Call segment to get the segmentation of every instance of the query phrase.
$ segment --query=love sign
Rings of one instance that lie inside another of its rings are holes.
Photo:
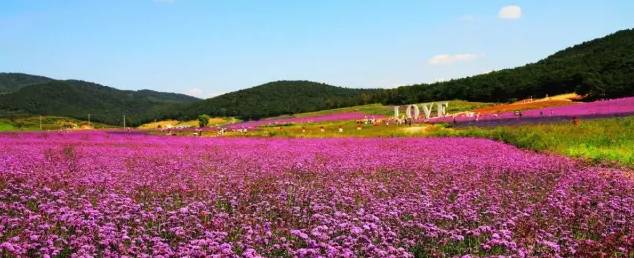
[[[447,101],[440,102],[435,102],[425,103],[419,104],[420,108],[416,104],[412,104],[405,106],[405,116],[408,118],[418,119],[420,116],[420,112],[422,108],[425,119],[431,118],[434,107],[436,107],[436,111],[437,117],[443,117],[447,114],[446,112],[449,102]],[[399,119],[399,110],[401,106],[394,106],[394,117]]]

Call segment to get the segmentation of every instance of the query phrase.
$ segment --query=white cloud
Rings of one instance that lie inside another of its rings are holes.
[[[442,54],[436,55],[432,57],[428,60],[428,63],[432,65],[440,65],[451,64],[461,62],[467,62],[472,61],[480,57],[479,56],[479,55],[469,53],[466,53],[462,54]]]
[[[183,94],[203,99],[209,98],[221,95],[225,93],[226,92],[220,91],[215,91],[209,92],[205,90],[198,88],[192,88],[183,92]]]
[[[200,98],[203,98],[204,96],[204,91],[202,89],[196,88],[192,88],[185,91],[184,94]]]
[[[516,5],[510,5],[502,7],[499,11],[498,16],[501,19],[517,19],[521,18],[522,14],[522,10],[520,6]]]

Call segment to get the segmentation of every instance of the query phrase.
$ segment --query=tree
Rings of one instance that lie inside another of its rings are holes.
[[[202,114],[198,116],[199,126],[200,127],[206,127],[208,125],[210,117],[209,116],[205,114]]]

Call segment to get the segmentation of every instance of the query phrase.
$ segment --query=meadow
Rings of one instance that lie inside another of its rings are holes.
[[[315,123],[337,121],[345,121],[358,120],[370,118],[374,118],[381,119],[386,117],[382,115],[371,115],[360,112],[339,112],[335,113],[325,114],[315,116],[287,117],[277,117],[237,123],[223,126],[230,129],[255,129],[259,127],[267,127],[285,125],[298,124]]]
[[[403,126],[391,125],[359,125],[352,121],[344,121],[264,127],[244,133],[236,132],[227,133],[227,136],[242,137],[260,137],[323,138],[370,137],[464,137],[486,138],[503,142],[522,148],[536,151],[560,154],[599,164],[634,167],[634,116],[627,117],[580,120],[576,126],[571,119],[556,122],[479,127],[474,126],[462,127],[455,127],[445,124]]]
[[[569,257],[634,258],[634,27],[634,0],[600,1],[388,1],[203,1],[168,0],[108,1],[0,0],[0,227],[0,258],[151,258],[252,258],[271,257],[288,258]]]
[[[317,116],[331,114],[336,113],[340,113],[359,112],[371,115],[380,115],[389,116],[393,115],[394,110],[393,106],[378,104],[367,104],[369,105],[364,105],[342,108],[325,110],[321,111],[304,113],[294,115],[294,117],[304,117]],[[477,102],[473,102],[460,100],[450,100],[447,112],[451,113],[474,110],[494,106],[494,103]],[[420,103],[415,104],[419,105]]]
[[[199,120],[189,120],[185,121],[173,120],[159,120],[161,121],[152,122],[140,125],[136,128],[146,130],[160,129],[167,128],[186,128],[199,127]],[[207,126],[214,126],[214,127],[227,125],[228,124],[238,123],[241,121],[233,117],[210,117],[207,122],[208,122]]]
[[[9,123],[5,121],[0,121],[0,131],[10,131],[15,130],[15,128],[12,123]]]
[[[539,151],[551,152],[579,158],[596,163],[614,163],[634,168],[634,116],[626,117],[582,120],[576,125],[571,121],[566,121],[554,123],[529,124],[510,126],[486,127],[472,127],[452,129],[445,128],[430,131],[431,135],[438,136],[482,137],[502,141],[523,148]]]
[[[432,119],[433,123],[416,123],[411,126],[397,125],[393,122],[374,125],[362,124],[347,120],[312,123],[293,123],[274,126],[263,126],[245,133],[233,132],[227,135],[234,136],[317,138],[355,137],[476,137],[492,139],[515,145],[521,148],[559,154],[581,159],[588,162],[630,167],[634,167],[634,116],[620,116],[634,113],[634,98],[625,98],[585,103],[570,103],[566,105],[554,104],[564,100],[554,99],[550,101],[538,102],[540,108],[524,111],[523,117],[514,116],[512,112],[503,112],[494,116],[488,115],[479,117],[480,121],[474,121],[475,118],[458,117],[456,123],[452,123],[452,117]],[[509,105],[497,105],[499,110],[507,110]],[[484,109],[495,110],[495,106],[485,106]],[[582,119],[587,116],[594,119]],[[466,104],[461,107],[470,107]]]
[[[65,117],[53,116],[41,116],[41,121],[39,116],[23,115],[13,115],[11,116],[0,116],[0,132],[5,131],[29,131],[50,130],[73,129],[79,129],[83,126],[85,127],[101,129],[104,128],[113,128],[114,126],[98,123],[89,123],[86,121]],[[42,127],[40,129],[40,121]]]
[[[566,105],[578,104],[574,101],[582,100],[583,97],[574,93],[567,94],[562,94],[554,96],[547,97],[539,99],[526,99],[506,104],[499,104],[480,107],[472,109],[474,112],[484,114],[509,112],[548,108],[557,107],[568,106]]]
[[[570,104],[569,105],[549,107],[526,110],[519,112],[504,112],[493,114],[485,114],[478,116],[464,116],[431,118],[428,122],[439,122],[486,126],[496,125],[504,123],[510,124],[521,123],[525,121],[533,123],[543,121],[579,118],[592,118],[634,115],[634,97],[628,97],[616,99],[601,100],[590,102]]]
[[[0,238],[0,255],[5,256],[202,256],[208,254],[229,257],[279,256],[284,257],[348,257],[361,256],[384,257],[411,257],[481,255],[539,256],[631,256],[634,249],[634,186],[631,171],[612,168],[590,166],[564,157],[527,151],[492,140],[468,138],[348,138],[324,139],[163,137],[140,133],[93,131],[66,133],[0,133]]]
[[[632,256],[634,222],[634,117],[571,120],[590,111],[606,116],[630,112],[634,98],[569,105],[541,103],[540,110],[525,111],[528,116],[541,116],[546,109],[556,111],[562,119],[505,125],[506,113],[484,118],[488,126],[469,126],[470,119],[454,123],[435,122],[398,125],[388,119],[388,107],[377,104],[227,124],[231,120],[214,118],[213,127],[195,131],[204,136],[215,136],[219,125],[229,129],[222,137],[158,136],[163,130],[18,132],[0,134],[0,250],[0,256],[103,256],[195,256],[214,255],[226,257],[424,257],[473,255],[478,256]],[[453,113],[481,108],[496,109],[489,104],[452,101]],[[39,119],[33,117],[5,124],[8,130],[39,127]],[[196,121],[181,122],[173,120],[147,124],[147,128],[170,126],[194,126]],[[45,124],[64,125],[64,118],[44,118]],[[193,128],[174,131],[181,135],[191,135]],[[365,122],[366,117],[384,120],[374,124]]]
[[[369,104],[342,108],[334,109],[283,116],[274,117],[228,125],[226,127],[232,129],[238,129],[243,128],[254,129],[258,127],[273,126],[277,126],[331,122],[358,120],[370,118],[379,119],[384,119],[393,116],[394,112],[393,106],[388,106],[380,104]],[[446,112],[454,113],[473,110],[480,108],[485,108],[493,105],[493,103],[473,102],[458,100],[451,100]],[[401,113],[405,111],[402,107]]]
[[[405,126],[398,126],[393,123],[388,126],[383,125],[361,124],[348,120],[342,121],[333,121],[313,123],[289,124],[263,126],[256,129],[250,130],[245,133],[237,131],[228,132],[224,136],[237,137],[274,137],[283,138],[287,137],[296,138],[330,138],[353,137],[396,137],[419,136],[427,136],[427,130],[433,130],[439,126],[419,125],[409,127]],[[341,127],[342,131],[338,131]]]

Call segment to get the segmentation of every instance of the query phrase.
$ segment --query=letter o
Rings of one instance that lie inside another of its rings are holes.
[[[406,114],[407,118],[419,119],[420,111],[417,105],[411,104],[413,105],[408,105],[406,109]],[[412,108],[414,113],[412,116]]]

